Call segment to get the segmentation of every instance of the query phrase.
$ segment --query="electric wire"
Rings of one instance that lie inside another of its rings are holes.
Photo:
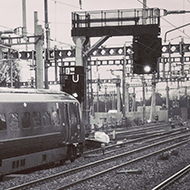
[[[163,20],[175,28],[178,28],[166,19],[162,17],[161,17]],[[183,30],[178,29],[178,30],[188,37],[189,39],[190,37],[190,36],[183,31]],[[136,0],[144,6],[146,6],[146,8],[150,8],[141,1],[139,0]]]
[[[61,1],[55,0],[51,0],[54,1],[56,4],[56,2],[64,5],[76,8],[77,8],[79,7],[69,4],[65,3]],[[56,42],[60,44],[64,44],[71,47],[72,49],[73,47],[73,45],[59,41],[55,39],[49,39],[52,41]],[[121,32],[116,29],[114,27],[107,25],[105,25],[111,27],[115,30],[117,30],[117,32],[120,32],[122,34]],[[175,27],[174,25],[165,19],[163,19],[171,25]],[[189,36],[182,31],[189,39],[190,37],[190,36]],[[143,4],[143,2],[139,0],[136,1],[141,2],[139,3]],[[9,27],[3,26],[1,26],[7,28]],[[26,32],[28,33],[26,34],[32,34],[30,33]],[[145,7],[150,8],[148,6]],[[32,35],[34,35],[33,33]]]

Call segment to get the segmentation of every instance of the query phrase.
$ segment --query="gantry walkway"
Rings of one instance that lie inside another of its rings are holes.
[[[135,9],[113,10],[109,10],[87,11],[72,12],[72,36],[78,36],[95,37],[107,35],[112,36],[127,36],[125,35],[137,36],[142,33],[159,35],[160,31],[160,10],[157,8],[153,8],[149,9]]]

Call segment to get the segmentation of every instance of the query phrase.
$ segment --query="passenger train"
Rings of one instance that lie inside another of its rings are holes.
[[[85,134],[84,127],[82,123],[80,105],[78,101],[72,96],[66,93],[58,91],[41,89],[18,89],[0,88],[0,176],[11,173],[39,166],[58,161],[72,160],[72,161],[82,154],[85,138]]]

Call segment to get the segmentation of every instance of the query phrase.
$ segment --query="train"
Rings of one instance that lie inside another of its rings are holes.
[[[79,101],[72,96],[64,92],[60,91],[45,89],[22,89],[0,88],[0,176],[44,165],[57,162],[64,162],[68,160],[74,161],[78,157],[82,155],[85,141],[85,129],[83,125],[80,105]]]

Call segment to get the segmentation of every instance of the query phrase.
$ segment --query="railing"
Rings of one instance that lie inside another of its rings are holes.
[[[74,28],[95,27],[116,26],[140,25],[142,25],[156,24],[160,25],[160,10],[157,8],[152,8],[150,9],[140,9],[110,10],[91,11],[79,12],[73,12],[72,15],[72,27]]]

